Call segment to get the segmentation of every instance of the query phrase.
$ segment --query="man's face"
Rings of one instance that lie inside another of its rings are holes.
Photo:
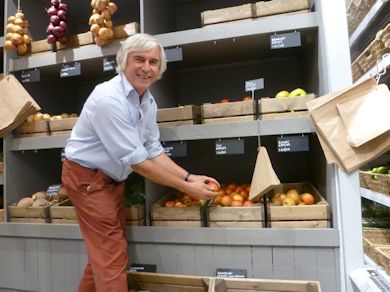
[[[128,54],[127,63],[126,67],[123,73],[134,88],[141,97],[145,92],[156,80],[159,73],[160,67],[160,48],[157,46],[149,51],[143,52],[131,52]]]

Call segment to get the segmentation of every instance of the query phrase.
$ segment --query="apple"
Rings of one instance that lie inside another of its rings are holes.
[[[215,196],[213,200],[213,203],[217,205],[221,204],[221,200],[224,195],[225,195],[227,194],[222,195],[218,194],[220,195]]]
[[[306,91],[301,88],[298,88],[294,89],[294,90],[290,92],[289,96],[292,97],[301,96],[305,96],[307,95]]]
[[[247,101],[252,100],[252,97],[250,96],[244,96],[242,99],[242,101]]]
[[[312,194],[308,193],[302,193],[300,197],[301,197],[301,201],[306,205],[310,205],[314,204],[314,198]]]
[[[280,195],[278,196],[273,196],[271,200],[271,203],[275,205],[280,206],[282,205],[282,201],[283,201],[280,196]]]
[[[291,198],[287,198],[289,197],[285,198],[282,202],[282,205],[285,206],[292,206],[296,205],[294,200]]]
[[[232,197],[229,195],[224,195],[221,199],[221,204],[224,206],[230,206],[232,202]]]
[[[175,203],[175,207],[185,207],[185,205],[181,202],[180,201]]]
[[[281,98],[288,97],[290,93],[288,91],[284,90],[279,92],[275,95],[275,98]]]
[[[218,102],[221,103],[229,103],[230,101],[226,98],[222,99]]]
[[[243,202],[238,200],[234,200],[232,201],[230,206],[233,207],[241,207],[243,206]]]
[[[220,187],[219,186],[216,182],[212,181],[208,181],[210,182],[207,182],[207,185],[210,187],[209,190],[214,192],[218,192]]]
[[[239,194],[236,194],[232,196],[233,201],[239,201],[244,202],[244,197]]]
[[[300,196],[298,190],[294,188],[291,189],[286,192],[286,197],[294,200],[295,204],[299,204],[300,200]]]
[[[174,205],[177,204],[173,201],[166,201],[165,203],[165,207],[171,208],[176,206]]]
[[[244,207],[251,207],[255,204],[251,202],[252,201],[246,200],[243,204]]]

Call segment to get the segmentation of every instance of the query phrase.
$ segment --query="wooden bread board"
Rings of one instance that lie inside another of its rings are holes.
[[[249,228],[262,228],[264,220],[263,209],[262,204],[257,204],[251,207],[218,207],[214,205],[210,205],[208,209],[208,227],[226,227]]]
[[[79,118],[75,117],[74,118],[70,118],[58,119],[49,121],[49,127],[51,132],[62,131],[68,130],[72,130],[73,127]]]
[[[255,6],[256,16],[259,17],[269,16],[272,15],[285,13],[298,11],[303,10],[308,10],[309,8],[309,1],[307,0],[293,0],[295,1],[287,0],[274,0],[270,1],[264,1],[256,2]]]
[[[244,4],[242,5],[225,8],[212,10],[208,10],[201,13],[201,18],[202,26],[233,21],[245,19],[250,19],[255,17],[255,10],[254,5],[249,3],[250,4]]]

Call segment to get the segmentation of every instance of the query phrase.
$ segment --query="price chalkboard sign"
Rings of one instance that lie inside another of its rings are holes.
[[[107,58],[103,58],[103,72],[114,71],[115,69],[116,63],[115,59],[110,58],[112,59],[105,57]]]
[[[47,195],[51,197],[51,196],[55,196],[58,195],[62,186],[61,184],[57,184],[53,185],[50,185],[47,190]]]
[[[223,155],[240,154],[244,154],[244,140],[240,139],[226,139],[222,140],[215,141],[215,145],[216,155]]]
[[[62,64],[61,70],[60,73],[60,77],[63,78],[82,75],[81,74],[81,64],[77,62],[75,62],[71,64]]]
[[[166,57],[168,62],[182,61],[183,59],[183,57],[182,48],[180,47],[176,48],[173,48],[165,49]]]
[[[289,33],[277,34],[271,35],[270,40],[271,49],[280,49],[285,48],[296,47],[301,46],[301,37],[300,32],[293,32]]]
[[[309,142],[307,134],[302,136],[288,136],[278,137],[277,142],[278,152],[295,152],[308,151],[309,149]]]
[[[246,92],[251,91],[259,90],[264,88],[264,78],[260,78],[258,79],[245,81],[245,90]]]
[[[216,273],[216,277],[221,278],[247,278],[247,271],[243,269],[234,269],[222,268],[218,268]]]
[[[153,264],[146,264],[132,263],[128,268],[129,271],[133,271],[138,272],[136,271],[147,272],[156,273],[157,269],[157,265]]]
[[[165,142],[163,145],[165,154],[170,157],[186,157],[187,155],[187,143],[183,142]]]
[[[35,70],[22,71],[20,74],[21,79],[21,83],[26,83],[39,82],[40,80],[40,70],[38,69],[33,69]]]

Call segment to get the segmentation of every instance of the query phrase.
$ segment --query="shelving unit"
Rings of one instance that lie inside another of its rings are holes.
[[[223,180],[248,179],[252,173],[258,140],[268,149],[276,171],[282,180],[312,181],[331,205],[332,228],[315,229],[189,228],[128,227],[129,255],[132,261],[147,264],[157,264],[159,272],[201,275],[214,275],[217,268],[228,267],[246,269],[249,277],[266,278],[320,280],[323,292],[353,291],[348,275],[355,268],[363,265],[361,230],[352,223],[361,219],[361,214],[348,206],[359,206],[360,198],[356,173],[346,175],[335,167],[326,164],[310,118],[299,118],[284,120],[264,120],[226,124],[182,126],[161,128],[161,141],[186,141],[193,150],[192,156],[180,160],[181,165],[197,172],[206,172]],[[295,88],[298,84],[319,95],[342,88],[351,84],[349,55],[344,3],[321,0],[314,1],[315,11],[299,14],[288,14],[262,18],[253,21],[224,24],[202,28],[200,22],[200,11],[244,4],[242,0],[226,1],[149,0],[129,1],[121,0],[117,5],[124,7],[118,19],[118,24],[137,21],[142,32],[154,34],[167,49],[180,47],[183,52],[183,61],[169,63],[166,75],[151,88],[159,107],[215,102],[222,96],[231,96],[234,100],[244,96],[244,81],[264,77],[266,86],[263,90],[255,92],[257,97],[272,96],[282,88]],[[59,291],[75,291],[87,258],[78,225],[34,224],[10,223],[6,209],[5,222],[0,225],[0,288],[24,291],[51,291],[52,287],[58,287]],[[121,42],[115,41],[103,48],[93,45],[17,58],[6,54],[4,68],[18,76],[22,70],[40,69],[41,83],[23,84],[44,110],[55,112],[79,112],[86,97],[96,84],[113,76],[113,72],[101,73],[101,58],[114,56]],[[4,205],[8,206],[25,195],[59,182],[60,174],[60,155],[69,135],[58,136],[15,138],[10,135],[4,139],[7,168],[6,167]],[[231,157],[233,165],[226,159],[217,159],[208,146],[221,138],[243,138],[248,146],[243,157]],[[310,140],[310,151],[282,156],[275,151],[275,142],[278,135],[307,134]],[[302,46],[283,50],[269,50],[269,38],[273,33],[299,31],[302,37]],[[42,15],[44,3],[36,4],[24,0],[22,9],[30,16],[30,23],[34,24],[33,38],[43,40],[46,16]],[[60,63],[81,62],[83,74],[73,79],[59,79]],[[90,12],[85,2],[71,17],[76,20],[70,33],[80,33],[88,29],[83,21]],[[161,187],[147,181],[146,190],[150,204],[163,193]],[[6,15],[14,14],[17,0],[6,0],[5,5]],[[78,0],[68,0],[67,6],[78,5]],[[230,169],[229,173],[221,173],[221,169]],[[347,201],[344,192],[350,196]]]
[[[390,196],[379,193],[368,189],[362,188],[361,189],[361,196],[374,202],[390,207]]]

